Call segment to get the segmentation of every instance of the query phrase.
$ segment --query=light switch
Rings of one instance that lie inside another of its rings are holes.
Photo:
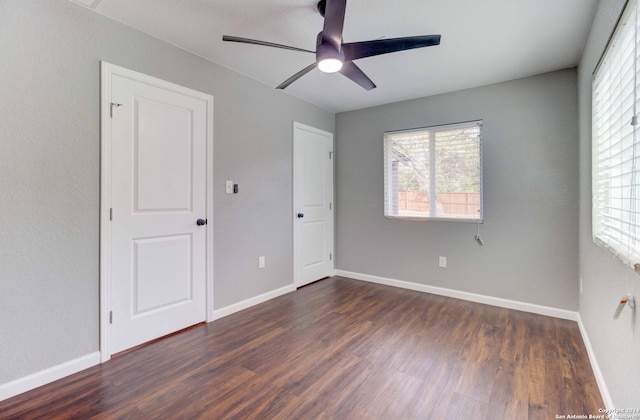
[[[226,194],[233,194],[234,192],[234,184],[232,180],[226,180],[225,186],[225,190]]]

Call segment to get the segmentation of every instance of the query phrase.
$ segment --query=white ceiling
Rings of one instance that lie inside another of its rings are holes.
[[[597,4],[595,0],[348,0],[343,35],[344,43],[404,36],[442,34],[441,45],[356,60],[357,65],[379,86],[371,91],[366,91],[340,74],[324,74],[315,69],[288,87],[284,92],[331,111],[340,112],[473,87],[576,66],[579,60]],[[314,54],[222,41],[222,34],[262,40],[315,51],[316,34],[322,29],[323,21],[316,9],[317,0],[75,0],[106,16],[274,87],[314,61]]]

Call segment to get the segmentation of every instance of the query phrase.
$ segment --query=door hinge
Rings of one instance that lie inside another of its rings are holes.
[[[109,314],[109,324],[112,324],[113,322],[113,311],[110,311]]]
[[[110,103],[110,118],[113,118],[113,107],[119,107],[123,106],[123,105],[119,103],[115,103],[114,102]]]
[[[332,208],[332,204],[330,201],[329,206],[330,211]]]
[[[330,256],[330,261],[332,261],[332,253],[330,253],[329,258]]]
[[[112,221],[113,219],[113,208],[110,208],[109,211],[109,220]]]
[[[329,159],[333,159],[332,158],[334,152],[333,151],[329,151]]]

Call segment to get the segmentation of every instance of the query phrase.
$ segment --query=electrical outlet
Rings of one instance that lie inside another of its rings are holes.
[[[259,256],[259,268],[265,268],[265,256]]]
[[[443,256],[439,256],[439,267],[444,268],[448,267],[447,266],[447,258]]]
[[[226,194],[233,194],[234,192],[234,184],[232,180],[226,180],[225,186],[225,190]]]

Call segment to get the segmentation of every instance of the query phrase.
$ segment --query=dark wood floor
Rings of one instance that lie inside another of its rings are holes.
[[[126,418],[351,419],[555,419],[556,414],[596,414],[603,405],[578,328],[574,322],[336,277],[307,286],[297,291],[217,321],[169,337],[95,367],[0,403],[0,418]]]

